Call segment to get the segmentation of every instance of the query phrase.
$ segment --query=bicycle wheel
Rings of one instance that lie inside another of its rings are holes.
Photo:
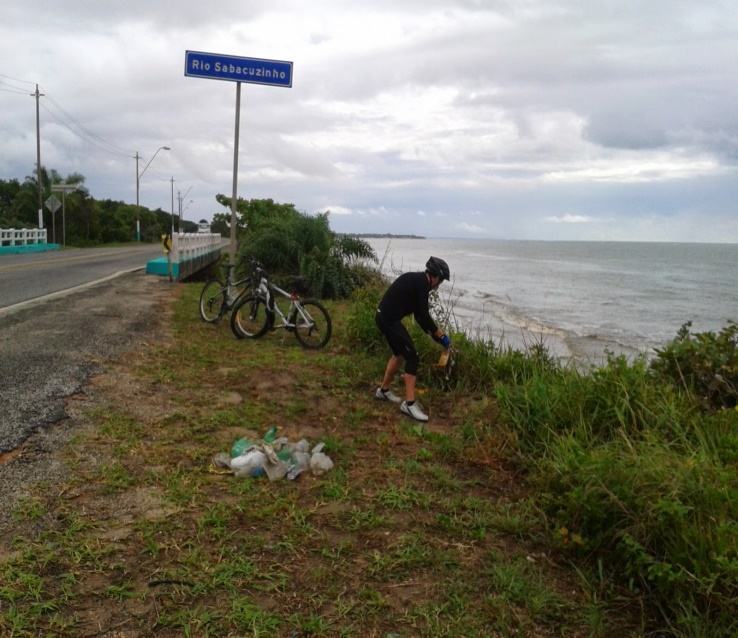
[[[258,338],[265,334],[269,327],[270,323],[270,318],[267,313],[265,301],[260,297],[255,295],[247,295],[240,298],[236,303],[231,314],[230,321],[231,329],[237,338]]]
[[[301,302],[297,310],[295,318],[295,335],[298,340],[305,348],[318,349],[326,345],[331,336],[332,326],[330,317],[327,311],[319,301],[311,299],[306,299]]]
[[[226,299],[226,290],[223,283],[216,279],[210,279],[204,286],[201,292],[199,303],[199,310],[201,318],[206,322],[212,323],[220,319],[225,309]]]

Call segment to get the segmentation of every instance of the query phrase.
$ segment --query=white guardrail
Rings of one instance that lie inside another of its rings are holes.
[[[213,252],[220,248],[222,242],[222,238],[220,234],[206,233],[175,233],[173,237],[172,256],[172,262],[181,263],[188,261],[193,260]]]
[[[47,229],[0,229],[0,247],[11,246],[20,246],[36,244],[47,244]]]

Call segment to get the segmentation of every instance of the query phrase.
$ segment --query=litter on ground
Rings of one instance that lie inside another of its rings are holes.
[[[272,481],[284,479],[294,480],[302,473],[308,470],[318,477],[334,468],[334,464],[330,457],[324,453],[325,443],[319,442],[311,448],[309,441],[304,438],[296,442],[292,442],[286,437],[277,437],[277,427],[272,427],[266,432],[261,440],[239,439],[234,442],[229,453],[222,452],[215,455],[212,460],[214,471],[230,472],[236,476],[258,477],[265,475]]]

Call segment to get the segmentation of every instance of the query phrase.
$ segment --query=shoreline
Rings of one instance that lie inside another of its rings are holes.
[[[605,362],[609,352],[630,359],[655,356],[655,351],[673,340],[684,323],[691,321],[695,332],[719,331],[736,313],[729,300],[734,280],[738,275],[738,251],[726,244],[718,251],[706,249],[704,244],[684,244],[684,251],[668,243],[621,242],[603,249],[604,244],[505,240],[471,240],[427,239],[423,242],[369,240],[378,256],[380,272],[391,278],[407,270],[420,270],[430,253],[443,256],[451,265],[452,281],[439,289],[444,307],[451,309],[468,336],[493,340],[518,350],[542,340],[555,357],[584,364]]]

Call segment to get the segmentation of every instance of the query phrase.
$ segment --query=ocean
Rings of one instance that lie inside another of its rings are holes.
[[[452,307],[457,327],[473,337],[487,339],[518,349],[542,341],[554,356],[579,362],[600,363],[607,351],[632,357],[643,354],[648,357],[674,337],[683,323],[691,321],[693,331],[719,330],[731,320],[738,321],[738,244],[525,241],[468,239],[372,239],[367,240],[376,251],[385,273],[391,277],[410,270],[422,270],[430,254],[447,260],[453,278],[439,288],[445,306]]]

